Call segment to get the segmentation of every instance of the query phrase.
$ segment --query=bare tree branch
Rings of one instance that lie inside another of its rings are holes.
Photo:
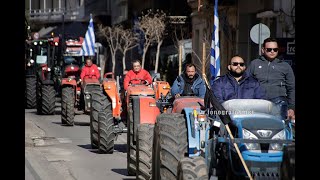
[[[118,50],[120,50],[120,34],[122,30],[122,26],[118,26],[110,27],[108,26],[104,27],[101,25],[99,25],[98,28],[99,29],[98,34],[102,36],[106,39],[109,46],[111,55],[112,63],[112,72],[115,72],[116,58],[115,56]]]
[[[126,59],[125,61],[127,51],[128,51],[133,48],[137,46],[138,44],[138,34],[133,32],[131,29],[127,29],[125,30],[121,30],[120,33],[120,49],[119,49],[123,54],[122,62],[123,66],[123,72],[126,68]]]

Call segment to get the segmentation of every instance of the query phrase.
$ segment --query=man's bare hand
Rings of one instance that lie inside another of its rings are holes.
[[[294,120],[295,118],[295,114],[294,110],[290,109],[288,109],[287,113],[288,111],[287,115],[288,119],[290,119]]]
[[[176,98],[180,97],[180,94],[176,94],[175,97]]]

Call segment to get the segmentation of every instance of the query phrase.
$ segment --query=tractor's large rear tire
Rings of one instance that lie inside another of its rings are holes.
[[[42,102],[41,108],[42,114],[49,115],[54,114],[55,110],[55,93],[56,93],[53,85],[42,85],[41,91],[42,89],[42,96],[41,94],[42,99],[41,104]]]
[[[295,179],[295,144],[291,144],[284,147],[283,160],[281,164],[281,179],[289,180],[294,179]]]
[[[26,108],[31,109],[36,107],[36,78],[34,77],[27,77],[26,80],[25,99],[26,97]]]
[[[91,92],[91,100],[90,119],[90,135],[91,145],[93,149],[97,149],[99,147],[98,138],[98,131],[99,127],[98,123],[99,119],[98,120],[99,112],[103,111],[107,107],[107,103],[104,102],[107,100],[107,97],[100,88]]]
[[[207,180],[209,179],[208,175],[208,171],[206,163],[204,158],[200,156],[196,156],[198,157],[186,157],[180,160],[178,167],[178,180],[188,180],[192,179],[203,180]]]
[[[187,133],[187,127],[185,119],[183,114],[178,114],[174,113],[170,114],[162,114],[157,117],[157,122],[155,126],[154,133],[154,138],[152,166],[152,172],[153,180],[164,179],[176,179],[178,174],[177,171],[179,162],[184,156],[187,152],[188,148]]]
[[[136,136],[137,142],[137,149],[136,153],[137,161],[136,168],[137,166],[136,179],[139,180],[151,180],[152,170],[152,151],[153,141],[154,125],[152,124],[140,124],[137,129],[137,138]]]
[[[136,175],[136,145],[133,140],[133,124],[133,112],[132,105],[130,102],[128,115],[131,116],[126,120],[130,122],[127,123],[128,128],[127,137],[127,167],[128,175]]]
[[[75,102],[75,98],[74,89],[71,87],[63,87],[62,90],[61,108],[61,120],[62,124],[66,124],[70,126],[73,126],[74,124],[75,108],[74,107]]]
[[[115,133],[113,129],[114,124],[113,119],[113,117],[111,109],[111,104],[108,100],[109,105],[108,105],[106,110],[99,113],[99,130],[98,134],[99,150],[100,153],[105,153],[112,154],[114,150],[114,147]]]

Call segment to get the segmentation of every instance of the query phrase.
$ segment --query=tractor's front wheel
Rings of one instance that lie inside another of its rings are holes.
[[[209,179],[208,174],[208,169],[204,158],[200,156],[196,156],[198,157],[186,157],[180,160],[178,167],[178,180],[187,180],[192,179],[203,180],[207,180]]]
[[[74,109],[75,100],[75,96],[74,89],[71,87],[64,87],[62,90],[61,108],[61,120],[62,124],[66,124],[70,126],[72,126],[74,125],[75,107]]]
[[[154,140],[152,164],[152,175],[154,180],[163,179],[176,179],[178,174],[177,171],[179,162],[184,156],[187,152],[188,148],[187,133],[187,127],[185,119],[183,114],[172,113],[168,114],[162,114],[157,117],[157,122],[155,126],[154,133]]]
[[[152,170],[152,152],[153,140],[154,128],[154,124],[139,124],[137,130],[137,138],[136,136],[137,141],[136,158],[137,156],[136,168],[137,166],[136,179],[139,180],[151,180]]]
[[[106,97],[101,89],[98,90],[98,89],[91,92],[91,100],[90,119],[90,135],[91,145],[93,149],[98,149],[99,147],[98,136],[99,126],[98,121],[99,123],[99,112],[102,112],[105,108],[106,110],[106,106],[105,99],[108,97]]]
[[[128,111],[129,118],[127,118],[127,125],[128,129],[127,136],[127,167],[128,175],[136,175],[136,144],[134,141],[134,131],[133,112],[134,114],[133,110],[132,103],[130,103],[129,108],[129,113]]]
[[[55,110],[55,90],[53,85],[42,85],[41,92],[42,96],[41,94],[42,101],[41,99],[42,106],[41,104],[42,111],[41,109],[42,113],[42,114],[49,115],[54,114]]]
[[[280,169],[282,179],[295,179],[295,144],[292,144],[285,146],[283,152],[283,160],[281,164],[281,171]]]

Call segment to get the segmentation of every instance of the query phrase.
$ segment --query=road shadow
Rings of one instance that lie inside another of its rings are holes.
[[[114,150],[118,152],[127,153],[127,144],[115,144],[114,146]]]
[[[87,144],[85,145],[77,145],[80,147],[86,149],[90,152],[97,154],[102,154],[104,153],[100,153],[98,149],[93,149],[91,145],[92,144]]]
[[[123,178],[123,180],[132,180],[137,178],[134,176],[129,176],[127,170],[128,169],[111,169],[111,171],[112,171],[119,174],[126,176],[128,176],[128,178]]]
[[[90,124],[90,122],[76,122],[75,120],[74,125],[75,126],[89,126]],[[72,127],[74,127],[66,124],[62,124],[61,122],[52,122],[53,124],[57,124],[63,126]]]
[[[74,124],[74,125],[81,126],[89,126],[90,124],[90,122],[79,122],[75,121]]]

